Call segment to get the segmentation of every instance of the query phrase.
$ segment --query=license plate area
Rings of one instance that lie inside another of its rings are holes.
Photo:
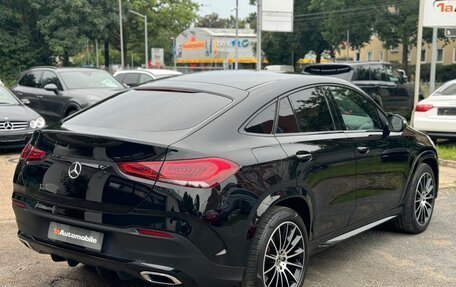
[[[456,116],[456,108],[438,108],[437,114],[439,115],[443,115]]]
[[[48,238],[52,240],[73,244],[82,247],[97,251],[101,250],[104,234],[100,232],[85,229],[55,222],[51,222],[49,226],[48,233]]]

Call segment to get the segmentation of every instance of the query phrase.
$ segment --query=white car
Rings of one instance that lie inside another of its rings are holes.
[[[431,96],[419,102],[415,110],[415,115],[414,126],[415,128],[428,134],[432,139],[443,138],[456,138],[456,80],[454,80],[446,83],[432,94]]]
[[[159,79],[164,78],[182,75],[182,73],[177,71],[165,69],[139,69],[135,70],[124,70],[116,72],[114,76],[118,81],[131,87],[135,87],[148,82]]]

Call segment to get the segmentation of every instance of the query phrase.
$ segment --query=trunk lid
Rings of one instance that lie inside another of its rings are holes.
[[[166,143],[147,144],[100,135],[81,134],[72,132],[42,131],[35,134],[32,142],[34,146],[46,153],[44,160],[35,163],[30,161],[22,168],[22,176],[25,189],[32,196],[40,200],[59,205],[63,205],[90,210],[117,213],[126,213],[140,204],[152,192],[155,182],[150,180],[133,179],[123,174],[117,167],[116,162],[141,161],[163,161],[168,147]]]

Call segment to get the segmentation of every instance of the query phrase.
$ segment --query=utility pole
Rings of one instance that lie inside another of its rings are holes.
[[[176,38],[172,37],[170,38],[173,42],[173,57],[174,71],[178,70],[177,69],[176,59],[177,49],[176,42]]]
[[[120,33],[120,37],[121,55],[121,69],[123,69],[125,65],[124,60],[124,54],[123,37],[123,31],[122,14],[122,7],[121,0],[119,0],[119,17]]]
[[[239,0],[236,0],[236,17],[235,30],[236,28],[235,37],[235,70],[238,70],[239,60],[239,53],[238,55],[239,47],[238,33],[239,27]]]
[[[437,57],[438,57],[437,42],[438,32],[438,28],[434,27],[433,29],[432,48],[432,56],[431,65],[430,78],[430,82],[429,93],[432,94],[435,90],[436,69]]]
[[[99,67],[99,54],[98,45],[98,41],[96,38],[95,42],[96,46],[96,65],[98,69]]]
[[[346,46],[347,50],[346,57],[346,61],[349,61],[349,57],[350,43],[350,32],[351,31],[347,30],[347,36],[346,40],[347,40]]]
[[[420,6],[418,26],[417,43],[417,50],[416,62],[415,79],[414,102],[411,120],[411,126],[414,126],[414,124],[415,108],[418,102],[419,98],[420,83],[421,69],[421,55],[423,35],[424,17],[425,0],[420,0]]]
[[[132,10],[130,10],[128,11],[134,14],[143,18],[144,18],[145,28],[145,68],[148,69],[148,38],[147,21],[147,15],[144,15]]]
[[[261,52],[262,48],[262,0],[258,0],[257,23],[257,65],[256,67],[257,71],[260,71],[262,67],[262,56]]]

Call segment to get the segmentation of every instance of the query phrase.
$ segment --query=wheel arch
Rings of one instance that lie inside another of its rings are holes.
[[[427,150],[422,152],[417,156],[413,162],[411,170],[408,177],[406,187],[403,192],[403,194],[401,200],[401,205],[405,204],[404,203],[405,196],[408,189],[409,189],[413,179],[413,175],[414,175],[419,165],[419,164],[424,163],[430,166],[434,173],[434,178],[435,176],[437,190],[436,191],[436,198],[438,194],[439,174],[439,169],[437,153],[435,151],[431,150]]]
[[[65,107],[63,116],[66,117],[68,116],[70,112],[75,110],[76,111],[80,110],[82,108],[76,103],[72,102],[70,103]]]
[[[302,197],[298,196],[294,197],[291,197],[285,198],[276,202],[273,206],[276,206],[287,207],[293,210],[298,213],[304,222],[310,237],[312,218],[313,220],[311,209],[311,205],[308,204],[307,200]]]

